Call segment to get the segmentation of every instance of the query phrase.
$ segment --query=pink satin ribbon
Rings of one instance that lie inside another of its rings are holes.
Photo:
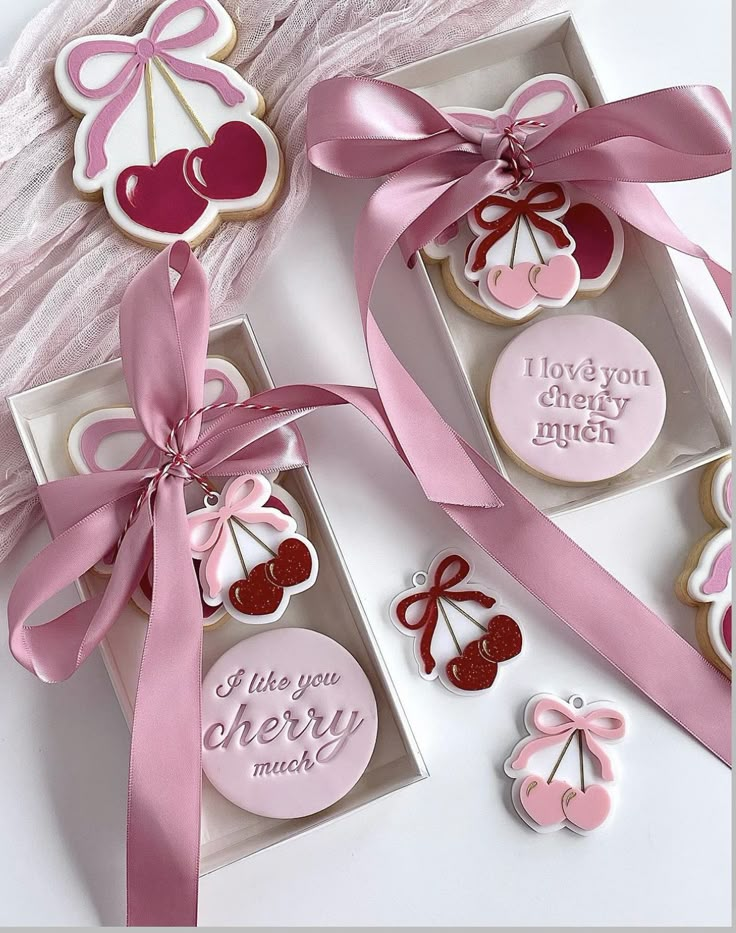
[[[136,417],[121,417],[113,416],[90,424],[83,432],[80,439],[80,448],[85,463],[91,472],[104,472],[105,468],[99,464],[98,459],[101,447],[105,441],[117,435],[135,433],[143,435],[141,442],[130,457],[119,468],[123,470],[141,469],[154,466],[161,460],[160,450],[145,436]],[[212,404],[233,403],[238,399],[237,389],[225,374],[216,369],[206,369],[204,378],[205,386],[210,382],[221,382],[221,389]],[[203,421],[208,421],[217,416],[217,411],[209,410],[202,414]]]
[[[442,506],[452,518],[531,591],[723,760],[729,760],[730,696],[728,680],[610,576],[447,427],[390,352],[371,318],[367,324],[372,356],[385,377],[393,360],[395,380],[383,389],[393,412],[413,404],[413,416],[393,417],[376,389],[323,385],[284,386],[252,397],[252,404],[274,409],[231,408],[203,426],[188,415],[201,407],[209,317],[208,291],[203,269],[181,241],[157,256],[131,283],[121,305],[120,332],[123,369],[132,405],[143,430],[165,457],[173,426],[186,419],[177,441],[188,464],[202,475],[231,476],[296,468],[307,461],[301,438],[292,423],[315,409],[349,403],[364,414],[413,470],[429,498]],[[44,681],[55,682],[71,676],[106,635],[153,559],[153,586],[150,617],[139,678],[132,735],[128,831],[128,922],[131,926],[196,924],[200,804],[200,699],[202,611],[191,555],[183,492],[186,476],[172,468],[158,484],[154,500],[139,510],[123,539],[106,590],[44,625],[30,626],[27,621],[45,602],[92,567],[115,546],[135,504],[155,472],[149,469],[85,474],[42,485],[38,491],[55,539],[22,571],[7,603],[11,650],[18,661]],[[181,275],[173,291],[169,280],[172,268]],[[146,327],[141,326],[141,308],[146,308]]]
[[[319,168],[344,177],[388,177],[369,200],[355,234],[354,269],[367,347],[379,394],[404,457],[430,499],[439,503],[456,523],[529,591],[681,725],[725,762],[730,764],[730,682],[681,637],[638,600],[538,510],[444,422],[388,346],[370,310],[371,292],[385,258],[397,242],[410,263],[418,250],[486,197],[515,183],[501,134],[467,124],[442,112],[411,91],[371,78],[331,78],[312,88],[309,99],[307,137],[309,157]],[[720,92],[708,87],[679,87],[595,107],[529,134],[523,144],[536,181],[570,181],[651,237],[706,261],[724,297],[730,299],[730,274],[684,236],[665,213],[644,182],[695,178],[726,171],[731,167],[730,112]]]
[[[171,52],[193,47],[215,35],[220,24],[216,15],[206,0],[176,0],[171,5],[152,15],[148,22],[149,35],[135,39],[115,38],[91,38],[78,43],[69,53],[66,65],[67,74],[74,88],[82,95],[92,100],[111,98],[92,119],[87,138],[87,163],[85,174],[91,179],[107,166],[105,144],[111,129],[135,97],[141,85],[147,63],[155,56],[163,61],[179,76],[193,81],[202,82],[213,88],[225,103],[232,106],[244,100],[243,92],[233,84],[221,70],[178,57]],[[96,56],[112,53],[131,56],[105,85],[92,88],[83,81],[81,72],[85,64]],[[197,25],[177,35],[161,38],[161,34],[181,16],[185,16],[193,11],[200,11],[203,17]]]
[[[613,741],[620,739],[625,733],[625,721],[619,712],[612,708],[595,708],[584,714],[575,714],[567,704],[552,698],[543,698],[535,706],[532,717],[533,724],[542,735],[526,742],[512,764],[513,769],[524,769],[533,754],[547,747],[565,742],[574,731],[580,731],[591,755],[598,763],[601,777],[608,782],[614,778],[610,758],[596,738],[601,738]]]
[[[311,89],[308,108],[307,144],[310,160],[317,166],[338,176],[368,178],[390,176],[370,199],[356,234],[356,256],[362,259],[358,287],[365,314],[371,285],[387,252],[397,241],[409,263],[418,250],[468,212],[483,198],[514,184],[503,133],[464,122],[461,116],[444,113],[410,90],[370,78],[337,77],[322,82]],[[688,86],[665,89],[583,110],[564,120],[551,115],[548,126],[525,134],[524,150],[533,169],[535,181],[564,181],[611,209],[631,225],[676,250],[704,260],[730,310],[731,303],[731,275],[677,228],[645,183],[695,179],[731,169],[730,111],[721,93],[714,87]]]

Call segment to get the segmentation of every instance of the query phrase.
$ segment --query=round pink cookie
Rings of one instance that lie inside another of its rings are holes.
[[[621,474],[639,461],[649,451],[661,431],[666,409],[666,394],[662,375],[653,357],[638,339],[617,324],[589,315],[555,316],[530,326],[508,344],[499,357],[490,382],[489,407],[494,430],[510,454],[530,471],[558,482],[573,484],[593,483]]]
[[[202,719],[203,727],[202,767],[207,777],[221,794],[248,812],[275,818],[298,818],[324,810],[347,794],[365,771],[374,749],[377,731],[377,712],[375,698],[368,679],[352,655],[331,638],[307,629],[272,630],[241,641],[216,661],[203,681]]]

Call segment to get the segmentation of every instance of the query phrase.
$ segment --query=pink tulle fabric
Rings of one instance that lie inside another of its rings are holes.
[[[138,32],[159,0],[55,0],[28,24],[0,73],[0,464],[0,561],[7,555],[22,533],[40,515],[33,477],[4,400],[7,395],[105,361],[118,354],[118,306],[124,290],[135,274],[154,257],[152,251],[126,239],[113,225],[101,205],[80,198],[72,185],[72,148],[78,122],[63,104],[53,82],[53,63],[59,49],[78,35]],[[250,224],[225,223],[197,252],[210,280],[214,321],[223,320],[240,312],[242,299],[304,205],[309,192],[310,172],[304,149],[306,97],[312,84],[336,74],[375,74],[552,12],[560,5],[549,0],[253,0],[221,0],[238,28],[238,41],[227,62],[262,91],[268,107],[267,118],[282,142],[289,167],[284,192],[274,211]]]

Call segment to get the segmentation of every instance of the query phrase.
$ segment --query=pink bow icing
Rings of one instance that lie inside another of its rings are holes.
[[[157,466],[161,459],[161,451],[145,433],[137,417],[110,417],[90,424],[82,433],[80,439],[80,449],[84,462],[91,473],[105,472],[105,468],[100,465],[97,458],[103,442],[114,435],[134,432],[142,434],[142,442],[127,460],[117,469],[124,470],[144,469]],[[205,386],[212,382],[220,382],[222,386],[212,404],[231,404],[237,402],[239,397],[237,388],[225,373],[215,368],[206,368],[204,378]],[[221,415],[221,410],[212,409],[203,413],[202,422],[212,421]]]
[[[493,131],[499,135],[515,125],[522,127],[528,125],[531,129],[542,128],[542,125],[558,124],[568,119],[578,111],[578,105],[569,86],[560,80],[552,78],[545,78],[523,89],[513,100],[506,111],[495,115],[489,114],[468,113],[461,110],[451,112],[453,117],[469,125],[475,126],[485,131]],[[560,103],[549,111],[527,119],[521,118],[521,114],[531,101],[547,93],[558,93],[562,95]]]
[[[293,528],[293,519],[272,508],[264,507],[271,496],[271,485],[265,477],[253,473],[235,477],[227,483],[222,493],[219,505],[216,509],[203,509],[191,514],[188,518],[191,548],[195,554],[202,555],[202,570],[210,598],[216,599],[221,587],[219,575],[220,566],[228,541],[228,521],[234,517],[247,524],[262,523],[271,525],[275,530],[282,532]]]
[[[563,742],[575,731],[581,732],[589,752],[598,763],[601,776],[604,780],[613,780],[613,773],[611,761],[595,737],[612,740],[620,739],[625,733],[625,721],[622,715],[613,708],[597,707],[584,714],[577,714],[568,704],[554,698],[544,697],[536,704],[532,716],[532,721],[535,727],[542,735],[530,739],[523,747],[512,763],[512,767],[516,769],[524,768],[533,754],[549,746]],[[557,714],[562,720],[549,720],[544,717],[549,713]]]
[[[172,52],[193,47],[215,35],[219,26],[217,15],[206,0],[177,0],[153,14],[145,27],[149,34],[128,38],[93,38],[80,42],[71,49],[66,62],[66,72],[74,88],[82,95],[92,100],[111,98],[92,119],[86,142],[87,156],[86,177],[93,178],[108,165],[105,144],[111,129],[134,98],[141,85],[147,63],[155,57],[166,63],[179,77],[207,84],[216,91],[225,104],[233,106],[245,100],[244,94],[219,70],[175,56]],[[127,54],[131,56],[107,83],[98,87],[89,87],[81,78],[82,67],[95,56],[110,53]],[[163,31],[181,15],[187,14],[194,10],[202,10],[203,19],[189,30],[163,39],[159,38]]]

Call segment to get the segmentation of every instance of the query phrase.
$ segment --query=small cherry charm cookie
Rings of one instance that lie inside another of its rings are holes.
[[[201,561],[199,571],[204,601],[210,605],[223,604],[234,619],[253,624],[265,624],[279,620],[288,606],[290,597],[309,589],[318,577],[318,558],[314,547],[308,539],[297,533],[297,524],[292,516],[269,504],[281,496],[282,490],[273,491],[270,483],[263,475],[247,474],[229,479],[220,494],[209,494],[205,500],[205,507],[189,514],[190,543],[193,557]]]
[[[526,706],[524,721],[528,735],[517,744],[504,766],[507,775],[513,779],[512,798],[518,814],[531,828],[540,833],[554,832],[565,827],[581,835],[586,835],[601,827],[609,818],[613,804],[614,769],[608,745],[624,737],[626,725],[623,715],[609,704],[600,702],[586,704],[580,696],[573,696],[567,703],[550,694],[540,694],[533,697]],[[596,775],[606,784],[598,783]],[[529,766],[534,757],[534,768]]]
[[[703,475],[700,492],[701,508],[712,529],[694,548],[677,583],[676,592],[682,601],[697,608],[697,637],[703,654],[731,679],[732,670],[732,458],[728,456],[710,466]]]
[[[498,155],[512,158],[526,177],[516,188],[484,197],[465,217],[454,223],[423,249],[426,260],[442,263],[442,275],[448,292],[457,305],[483,320],[502,325],[515,325],[530,319],[543,308],[558,309],[567,305],[576,295],[590,297],[601,293],[616,276],[623,254],[623,229],[619,218],[602,205],[590,203],[567,184],[533,182],[524,144],[537,132],[566,119],[589,105],[577,83],[562,75],[544,75],[526,82],[512,94],[500,110],[488,111],[471,108],[446,108],[455,118],[485,131],[489,139],[498,138]]]
[[[159,249],[181,238],[193,246],[207,237],[224,218],[246,220],[268,211],[278,193],[282,178],[282,159],[277,138],[262,119],[266,108],[261,94],[222,61],[237,42],[233,21],[218,0],[165,0],[154,10],[140,34],[91,36],[74,39],[63,48],[56,61],[55,78],[62,97],[73,113],[82,117],[75,139],[73,181],[81,195],[101,197],[113,222],[129,237]]]
[[[453,551],[448,550],[436,555],[427,572],[419,571],[412,578],[413,587],[397,595],[389,607],[391,620],[401,632],[414,637],[414,652],[420,675],[427,680],[439,679],[444,686],[456,694],[467,695],[485,691],[495,683],[499,664],[510,660],[520,654],[523,642],[521,630],[515,620],[503,611],[495,599],[469,580],[473,573],[472,565],[468,559]]]

